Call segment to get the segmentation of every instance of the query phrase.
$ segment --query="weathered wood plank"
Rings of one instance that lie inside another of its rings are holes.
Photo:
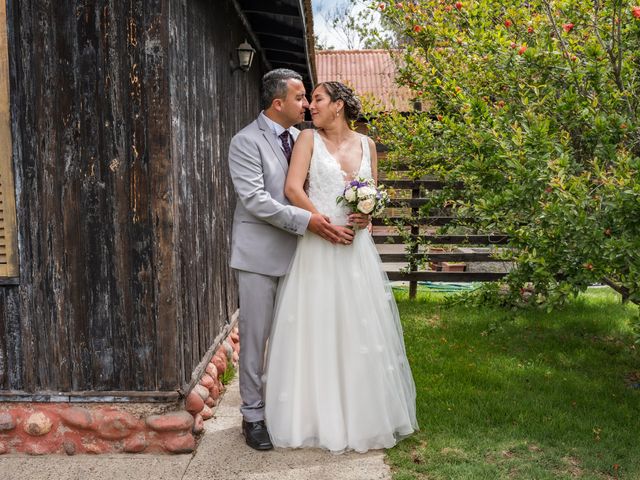
[[[471,219],[460,217],[433,215],[429,217],[421,217],[417,215],[412,217],[404,215],[395,215],[382,218],[374,218],[372,224],[377,227],[398,224],[406,226],[431,225],[437,226],[448,225],[452,223],[459,223],[469,224],[473,223]]]
[[[495,281],[504,277],[507,273],[485,272],[452,272],[419,271],[410,273],[400,272],[386,272],[390,281],[425,281],[448,282],[482,282]]]
[[[10,120],[10,94],[8,40],[6,2],[0,2],[0,234],[0,250],[2,254],[0,258],[0,276],[8,282],[19,277],[19,261],[17,247],[17,239],[15,193],[13,173],[13,145]]]
[[[407,253],[393,254],[380,254],[382,262],[409,262],[408,257],[411,257],[418,261],[425,260],[441,262],[504,262],[505,260],[498,258],[493,253],[476,253],[454,252],[448,253],[417,253],[411,254]]]
[[[131,403],[142,402],[146,403],[161,402],[177,402],[180,398],[179,392],[151,391],[142,392],[136,391],[94,391],[72,392],[59,392],[43,391],[33,394],[28,392],[12,390],[0,392],[0,402],[53,402],[76,403],[116,402]]]
[[[508,243],[508,237],[503,235],[418,235],[423,243],[437,244],[454,245],[456,244],[463,245],[502,245]],[[403,236],[394,234],[392,235],[377,234],[372,237],[376,244],[402,244],[406,240]]]
[[[406,180],[395,180],[383,179],[378,182],[386,187],[401,190],[410,190],[417,187],[423,190],[437,190],[442,189],[447,186],[443,181],[428,179]],[[463,185],[461,183],[453,186],[457,189],[462,188]]]
[[[427,225],[436,226],[441,226],[458,223],[459,222],[471,223],[470,219],[448,216],[435,216],[421,217],[416,215],[412,217],[406,216],[391,216],[383,218],[374,218],[371,223],[375,226],[384,226],[398,222],[407,226]]]

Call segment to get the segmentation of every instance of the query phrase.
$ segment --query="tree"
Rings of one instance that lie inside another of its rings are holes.
[[[603,278],[610,279],[628,291],[634,302],[640,300],[640,53],[640,8],[626,1],[532,0],[527,2],[422,0],[417,2],[376,5],[387,22],[412,39],[405,49],[399,80],[432,107],[428,112],[403,116],[389,113],[372,122],[381,141],[390,147],[390,158],[410,160],[414,176],[437,174],[451,185],[463,182],[464,190],[449,189],[434,201],[452,206],[460,217],[473,218],[472,228],[506,233],[511,237],[506,256],[517,264],[508,277],[512,301],[517,302],[526,283],[533,282],[535,302],[552,306]]]

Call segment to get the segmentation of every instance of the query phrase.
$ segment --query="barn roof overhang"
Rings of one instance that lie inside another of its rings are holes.
[[[301,74],[308,92],[312,90],[316,78],[311,0],[232,0],[251,38],[251,42],[254,46],[266,69],[289,68]]]

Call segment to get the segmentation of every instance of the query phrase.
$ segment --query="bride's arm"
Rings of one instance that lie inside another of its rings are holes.
[[[313,130],[309,129],[301,132],[296,141],[293,149],[285,186],[285,195],[293,205],[310,211],[312,215],[309,224],[309,230],[334,243],[350,244],[353,239],[353,232],[348,228],[331,224],[329,218],[318,212],[304,190],[304,185],[310,165],[313,148]]]
[[[314,213],[319,213],[304,190],[304,185],[310,165],[311,158],[313,151],[313,130],[309,129],[301,131],[294,145],[287,177],[285,185],[285,195],[293,205],[304,209]]]
[[[378,180],[378,163],[376,147],[374,141],[370,138],[368,138],[368,143],[370,151],[371,168],[373,179],[377,186]]]

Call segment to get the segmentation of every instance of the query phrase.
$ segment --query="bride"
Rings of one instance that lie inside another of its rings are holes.
[[[336,452],[388,448],[418,428],[415,411],[415,387],[406,355],[397,307],[368,229],[369,216],[349,213],[347,208],[336,203],[336,197],[342,194],[346,183],[355,177],[377,178],[377,160],[374,141],[351,130],[348,122],[357,118],[361,104],[351,89],[338,82],[323,82],[315,88],[309,108],[316,130],[305,130],[299,135],[293,150],[285,191],[292,204],[312,212],[327,215],[333,224],[354,226],[356,233],[352,245],[333,244],[309,232],[299,239],[291,267],[280,287],[267,360],[265,403],[266,421],[273,445],[283,447],[320,447]]]

